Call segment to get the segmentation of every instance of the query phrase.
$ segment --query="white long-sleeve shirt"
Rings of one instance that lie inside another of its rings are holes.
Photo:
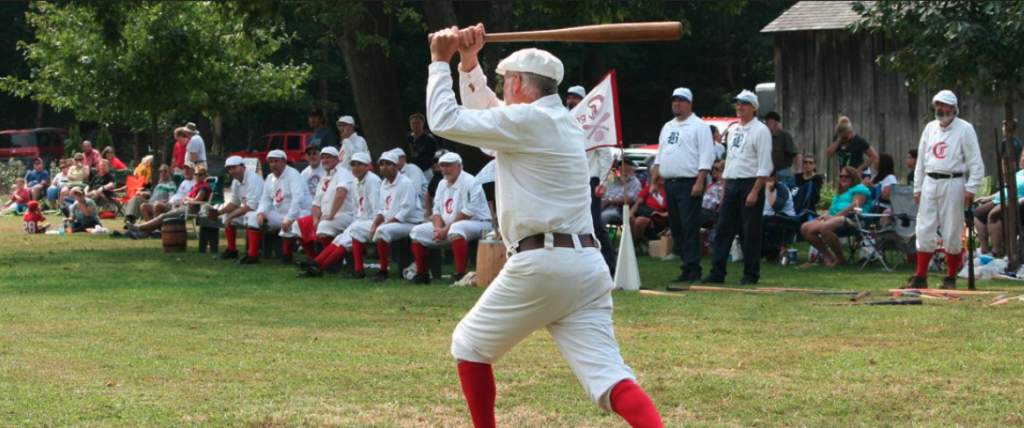
[[[367,143],[364,138],[354,132],[354,133],[341,142],[341,146],[339,156],[342,160],[340,166],[347,170],[351,171],[351,165],[350,165],[352,154],[360,152],[370,154]]]
[[[259,207],[264,185],[264,180],[260,175],[246,168],[242,181],[237,180],[233,180],[230,188],[231,192],[229,203],[234,205],[240,207],[244,204],[252,210],[257,210]]]
[[[339,190],[344,189],[347,191],[345,199],[340,206],[336,215],[347,214],[356,215],[358,208],[358,202],[356,198],[356,178],[347,170],[338,167],[327,173],[321,180],[316,195],[313,200],[312,205],[321,208],[321,215],[329,215]]]
[[[730,128],[727,146],[727,159],[723,175],[726,180],[762,177],[767,177],[772,173],[773,165],[771,158],[772,143],[770,130],[760,120],[753,119],[744,126],[738,123]]]
[[[402,174],[397,174],[394,181],[382,180],[380,188],[380,207],[378,214],[383,216],[385,222],[395,219],[400,223],[415,224],[421,223],[424,215],[422,204],[417,201],[418,194],[411,181]]]
[[[372,172],[367,172],[362,180],[356,179],[357,217],[358,219],[369,220],[373,220],[380,209],[380,192],[381,178]]]
[[[682,121],[674,119],[669,121],[663,126],[658,141],[659,145],[654,164],[659,166],[659,176],[669,179],[680,178],[694,178],[698,176],[700,170],[710,171],[715,158],[715,149],[710,127],[706,124],[695,114],[691,114],[688,118]]]
[[[256,212],[265,214],[271,210],[275,210],[289,220],[294,221],[309,214],[312,201],[305,181],[299,172],[290,166],[286,166],[280,177],[271,174],[266,178],[260,204]]]
[[[985,174],[983,161],[976,132],[972,125],[968,122],[959,118],[955,118],[948,128],[943,129],[939,121],[935,120],[927,124],[922,134],[918,149],[919,159],[915,169],[914,184],[914,191],[920,193],[927,173],[939,173],[944,174],[965,173],[967,177],[965,190],[975,194]]]
[[[453,186],[446,180],[441,180],[435,193],[432,215],[441,217],[445,225],[451,225],[460,213],[468,216],[471,220],[490,221],[491,217],[485,196],[481,185],[475,183],[475,177],[467,172],[461,171]]]
[[[614,160],[614,155],[610,147],[599,147],[586,152],[588,164],[589,177],[594,178],[598,178],[602,180],[608,175],[612,167]]]
[[[590,201],[589,170],[584,148],[583,130],[563,106],[559,95],[549,95],[531,103],[504,106],[489,87],[480,66],[468,73],[460,73],[463,106],[458,105],[453,91],[449,65],[443,62],[435,62],[429,66],[427,97],[427,119],[434,134],[465,144],[494,151],[496,160],[496,203],[502,237],[508,248],[523,238],[542,233],[593,234],[594,229],[589,208]]]

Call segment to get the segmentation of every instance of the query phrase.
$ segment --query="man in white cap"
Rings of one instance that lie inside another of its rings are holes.
[[[670,226],[674,243],[672,255],[682,259],[681,273],[673,282],[699,283],[701,279],[701,244],[699,234],[700,218],[705,183],[715,158],[715,149],[711,129],[693,111],[693,94],[688,88],[681,87],[674,90],[670,98],[673,118],[663,126],[658,141],[659,145],[650,179],[650,194],[658,194],[658,178],[664,178]]]
[[[589,397],[603,409],[617,412],[633,427],[662,427],[659,413],[621,357],[612,326],[612,282],[594,236],[594,225],[588,211],[587,165],[583,131],[563,107],[556,91],[565,71],[559,59],[537,48],[517,51],[499,63],[496,72],[504,75],[503,102],[496,97],[479,65],[477,54],[484,45],[482,23],[460,31],[455,27],[432,34],[427,97],[428,121],[437,136],[492,151],[496,160],[496,192],[499,223],[509,256],[505,266],[453,333],[452,354],[458,362],[458,373],[475,428],[495,426],[494,406],[496,390],[492,365],[536,329],[547,328]],[[460,87],[464,106],[457,105],[448,63],[457,49],[460,53]]]
[[[917,270],[915,274],[903,288],[927,288],[927,269],[938,246],[938,230],[941,229],[946,257],[947,275],[942,282],[941,289],[955,289],[957,272],[960,268],[960,257],[963,245],[964,207],[972,202],[985,173],[977,136],[972,124],[958,117],[958,103],[955,94],[948,90],[942,90],[933,97],[932,103],[935,110],[935,120],[927,124],[919,142],[917,162],[914,175],[914,196],[919,205],[916,230]]]
[[[583,86],[572,86],[567,91],[565,104],[567,109],[571,110],[577,106],[586,96],[586,92]]]
[[[408,238],[413,227],[421,223],[424,217],[422,204],[420,196],[413,182],[399,172],[399,160],[397,153],[393,150],[382,155],[378,161],[379,165],[379,170],[383,179],[380,188],[380,207],[376,217],[370,229],[370,235],[373,242],[377,243],[378,255],[380,259],[380,271],[370,279],[376,282],[380,282],[389,279],[388,262],[391,243]],[[360,267],[361,255],[356,250],[356,267]]]
[[[298,266],[306,272],[298,277],[318,277],[323,275],[324,271],[332,269],[342,262],[349,250],[354,250],[355,241],[359,243],[359,253],[353,252],[354,256],[358,258],[360,264],[352,266],[348,278],[360,279],[366,276],[362,264],[363,254],[363,245],[371,239],[370,230],[380,206],[379,201],[381,178],[369,170],[371,161],[367,153],[356,153],[352,155],[351,170],[356,180],[355,196],[357,203],[357,213],[355,221],[323,249],[319,255],[312,261],[300,261]]]
[[[195,170],[196,166],[189,161],[186,161],[183,168],[183,180],[179,185],[177,191],[169,197],[167,203],[157,203],[154,207],[153,211],[156,217],[166,212],[180,207],[183,201],[192,191],[196,184],[195,175]]]
[[[231,156],[225,160],[226,171],[233,180],[230,186],[230,197],[226,204],[217,209],[209,209],[210,217],[223,216],[222,222],[224,226],[227,243],[227,249],[218,257],[222,259],[234,260],[238,258],[238,253],[236,244],[238,228],[244,228],[246,224],[245,217],[251,212],[257,211],[263,191],[264,181],[261,176],[245,166],[244,159],[238,156]]]
[[[414,165],[410,166],[405,153],[403,149],[399,148],[395,148],[390,151],[397,155],[398,162],[397,165],[399,173],[409,179],[410,182],[417,193],[417,201],[420,205],[421,211],[428,205],[427,200],[427,190],[428,183],[421,171]]]
[[[410,233],[416,265],[416,274],[413,280],[413,284],[429,284],[428,260],[430,248],[451,246],[455,261],[456,272],[451,282],[456,283],[466,275],[469,249],[468,243],[478,239],[491,228],[491,218],[489,208],[481,185],[475,182],[475,177],[462,169],[462,159],[458,154],[451,152],[440,157],[439,164],[444,179],[439,183],[434,200],[431,222],[415,226]]]
[[[296,235],[292,229],[292,224],[300,218],[309,215],[312,200],[305,182],[298,171],[287,165],[286,154],[281,150],[273,150],[266,156],[271,173],[265,180],[260,202],[257,210],[246,215],[246,223],[248,227],[249,248],[248,254],[237,262],[241,264],[259,264],[259,252],[262,242],[263,232],[278,232],[282,239],[282,264],[292,264],[292,240]]]
[[[339,151],[341,162],[341,167],[350,169],[350,162],[353,154],[358,153],[365,153],[369,156],[370,154],[366,140],[355,132],[356,125],[352,116],[341,116],[337,122],[337,126],[339,133],[339,138],[341,141],[341,147]]]
[[[205,144],[199,133],[195,124],[190,122],[189,121],[184,127],[189,139],[186,149],[186,160],[191,162],[196,166],[206,166],[206,151]]]
[[[316,258],[312,243],[319,240],[324,246],[328,245],[354,221],[357,210],[357,202],[355,198],[355,177],[348,170],[338,167],[339,159],[339,152],[335,147],[327,146],[320,151],[321,165],[325,170],[324,176],[320,181],[312,203],[310,215],[299,219],[293,226],[293,232],[299,236],[299,241],[305,253],[309,259]]]
[[[321,148],[314,146],[307,146],[304,152],[308,165],[301,173],[308,189],[311,197],[315,196],[319,187],[320,182],[326,174],[325,169],[321,165]]]
[[[758,97],[750,90],[744,90],[733,99],[739,123],[730,128],[727,144],[727,160],[723,173],[724,184],[713,246],[712,265],[710,273],[702,282],[707,283],[722,284],[725,280],[728,257],[734,238],[741,236],[741,245],[744,256],[744,270],[739,285],[753,285],[758,283],[760,276],[760,259],[763,234],[762,221],[765,195],[763,188],[773,169],[771,158],[772,150],[771,134],[767,126],[757,119]]]

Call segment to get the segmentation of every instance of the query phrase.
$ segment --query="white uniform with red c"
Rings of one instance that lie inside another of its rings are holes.
[[[934,252],[938,247],[938,233],[941,229],[943,244],[947,254],[955,255],[962,251],[964,222],[964,191],[976,193],[985,173],[977,135],[971,123],[956,117],[949,126],[943,129],[938,120],[931,121],[925,128],[919,143],[919,159],[915,170],[914,191],[921,193],[916,229],[917,247],[918,252]],[[928,174],[965,174],[967,177],[947,178],[934,178]]]
[[[356,180],[352,173],[342,168],[336,168],[321,180],[320,186],[312,205],[321,208],[321,219],[316,231],[317,237],[334,237],[339,235],[354,222],[358,207],[358,201],[356,195]],[[336,198],[339,189],[345,189],[347,193],[345,199],[331,220],[322,220],[329,215]]]
[[[246,169],[242,181],[237,180],[233,180],[230,187],[231,193],[228,203],[240,207],[244,205],[250,207],[250,213],[257,210],[262,196],[264,181],[265,180],[252,170]],[[246,227],[246,216],[240,216],[234,218],[231,223],[234,227]],[[222,217],[222,222],[227,216],[226,212]]]
[[[441,243],[434,241],[434,226],[432,221],[415,226],[410,233],[410,238],[428,247],[448,246],[457,236],[470,241],[478,240],[485,233],[491,229],[491,217],[484,193],[481,185],[475,183],[475,177],[467,172],[461,171],[454,185],[449,185],[448,180],[442,180],[438,185],[433,204],[432,216],[439,216],[445,225],[450,225],[446,241]],[[457,222],[454,221],[460,213],[471,218]]]
[[[460,73],[460,87],[464,107],[456,104],[449,65],[443,61],[430,64],[427,95],[428,121],[433,132],[447,139],[496,152],[496,186],[498,221],[510,255],[503,269],[454,331],[451,352],[457,360],[493,364],[536,329],[547,328],[589,397],[603,409],[610,410],[610,390],[623,380],[636,381],[633,372],[622,360],[612,327],[612,283],[608,268],[598,248],[584,247],[575,239],[575,249],[551,246],[551,233],[593,234],[588,177],[583,132],[563,106],[558,95],[546,96],[532,103],[504,106],[490,89],[479,66],[469,73]],[[516,253],[510,250],[521,238],[545,233],[547,244],[544,248]]]
[[[257,211],[246,213],[246,223],[250,229],[260,229],[257,219],[259,213],[265,214],[269,229],[280,231],[280,236],[290,238],[299,236],[290,229],[281,230],[283,220],[288,219],[294,222],[300,218],[310,214],[311,200],[306,181],[299,172],[287,165],[279,178],[271,174],[265,180],[260,203]]]
[[[422,204],[418,202],[418,193],[413,184],[407,177],[399,172],[393,182],[382,180],[380,188],[380,208],[378,214],[383,216],[384,220],[378,227],[371,241],[376,242],[382,240],[390,244],[397,240],[408,238],[412,228],[422,222],[424,214]],[[393,219],[398,221],[388,223]]]
[[[354,133],[341,142],[341,146],[339,149],[339,158],[341,161],[338,166],[351,172],[351,158],[353,154],[361,152],[368,155],[370,154],[367,143],[364,138],[353,132]]]
[[[353,239],[365,243],[369,242],[372,224],[380,207],[379,200],[381,179],[376,174],[368,171],[362,180],[353,177],[356,181],[355,194],[357,206],[356,220],[344,230],[342,234],[337,236],[332,243],[336,246],[351,249]]]

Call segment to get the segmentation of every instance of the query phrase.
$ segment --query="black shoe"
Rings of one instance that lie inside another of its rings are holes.
[[[465,276],[465,274],[462,274],[456,273],[452,275],[449,285],[453,285],[457,283],[462,280]]]
[[[714,276],[709,275],[700,281],[700,284],[724,284],[725,282],[724,277],[720,277]]]
[[[294,263],[293,257],[290,253],[286,255],[282,255],[281,259],[281,263],[285,265],[289,265]]]
[[[221,260],[227,260],[229,259],[233,260],[238,258],[238,251],[236,250],[226,250],[217,257]]]
[[[385,270],[381,270],[371,278],[371,281],[376,282],[383,282],[389,280],[389,272]]]
[[[313,273],[306,271],[308,272],[303,272],[296,274],[296,278],[318,278],[323,276],[321,275],[313,274]]]
[[[125,217],[125,221],[126,223],[135,224],[137,220],[136,216],[130,215],[126,216]]]
[[[939,289],[947,290],[951,290],[956,289],[956,284],[957,276],[945,276]]]
[[[699,276],[689,276],[681,274],[670,282],[675,283],[681,283],[694,284],[694,285],[698,284],[702,281]]]
[[[342,277],[345,279],[365,279],[367,276],[364,271],[354,271]]]
[[[315,265],[315,263],[314,259],[305,258],[307,259],[300,260],[295,262],[296,267],[300,269],[300,270],[304,270],[308,267],[314,265]]]
[[[736,283],[739,285],[757,285],[758,281],[757,279],[749,278],[744,277],[746,278],[743,278]]]
[[[338,274],[342,270],[338,267],[336,265],[325,270],[324,271],[325,274],[329,274],[331,275]]]
[[[309,265],[304,268],[304,273],[297,275],[297,277],[323,277],[323,272],[319,266],[314,263]]]
[[[430,279],[429,275],[425,274],[416,274],[411,281],[414,285],[430,285]]]
[[[237,264],[242,265],[246,265],[259,264],[260,262],[258,258],[250,258],[250,257],[246,255],[237,261]]]

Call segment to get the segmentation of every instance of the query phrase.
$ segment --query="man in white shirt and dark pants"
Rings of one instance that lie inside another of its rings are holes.
[[[771,158],[772,144],[770,129],[755,117],[759,104],[757,96],[748,90],[744,90],[733,99],[739,122],[729,129],[727,145],[727,162],[723,172],[724,186],[724,195],[720,206],[713,249],[711,273],[701,282],[717,284],[725,283],[726,267],[732,243],[742,227],[741,245],[744,257],[744,270],[739,285],[753,285],[758,283],[760,275],[760,261],[763,236],[762,219],[765,196],[763,188],[773,169]]]
[[[699,235],[700,215],[706,178],[715,159],[715,149],[710,127],[692,112],[692,92],[687,88],[678,88],[673,91],[671,98],[672,111],[675,118],[664,125],[659,138],[659,147],[652,170],[650,194],[658,194],[657,182],[659,177],[664,178],[670,226],[674,242],[673,252],[682,259],[681,273],[673,282],[699,283],[701,279],[701,244]]]
[[[917,272],[903,288],[927,288],[927,270],[938,244],[938,230],[941,229],[946,256],[947,272],[940,289],[955,289],[957,274],[960,268],[960,257],[963,245],[964,207],[972,202],[985,173],[976,132],[970,123],[957,117],[958,113],[956,94],[948,90],[942,90],[933,97],[936,120],[927,124],[920,139],[918,150],[918,160],[914,175],[914,196],[919,205],[916,228]]]

